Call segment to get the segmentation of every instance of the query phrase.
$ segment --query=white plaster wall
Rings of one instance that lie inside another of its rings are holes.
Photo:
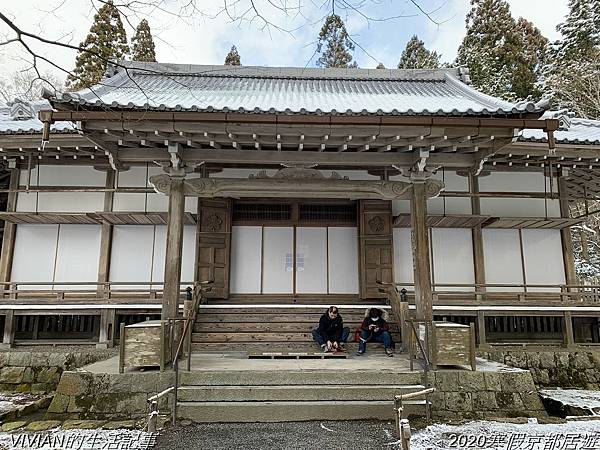
[[[264,227],[263,232],[263,250],[264,254],[263,267],[263,293],[293,293],[293,228],[289,227]]]
[[[486,283],[491,284],[523,284],[523,276],[519,230],[501,229],[482,229],[482,236],[484,253],[485,275]],[[491,292],[506,291],[522,291],[522,288],[495,287],[490,287],[486,289]]]
[[[493,171],[488,175],[479,177],[479,188],[480,192],[534,192],[543,193],[546,188],[546,192],[550,192],[550,179],[540,172],[509,172]],[[554,192],[557,192],[557,180],[553,180]]]
[[[329,293],[334,294],[357,294],[359,290],[358,259],[358,232],[356,227],[330,227],[328,230],[328,240],[329,264],[328,268],[329,276]]]
[[[392,200],[392,213],[394,216],[402,213],[406,213],[410,214],[411,210],[410,209],[410,200]]]
[[[484,215],[489,215],[501,217],[546,217],[546,212],[549,217],[560,217],[560,207],[559,200],[541,199],[513,198],[486,198],[482,197],[480,200],[481,213]]]
[[[54,277],[55,258],[56,254],[58,234],[58,225],[19,224],[16,228],[15,246],[14,250],[11,275],[11,280],[17,282],[45,282],[52,281]],[[32,286],[22,286],[20,289],[52,289],[50,285]]]
[[[141,166],[133,166],[128,169],[130,170],[119,171],[117,175],[117,187],[144,187],[147,185],[148,173],[148,167],[145,165]]]
[[[96,282],[98,274],[98,269],[100,249],[101,226],[97,225],[81,225],[61,224],[59,228],[58,244],[54,282]],[[96,285],[81,286],[57,285],[55,289],[88,289],[92,290],[96,289]]]
[[[49,193],[42,192],[38,194],[38,212],[93,212],[102,211],[104,206],[104,194],[100,192],[91,193],[73,192]]]
[[[411,284],[414,282],[414,275],[412,249],[411,238],[411,232],[410,228],[393,228],[394,256],[395,282]]]
[[[546,229],[522,229],[523,250],[525,265],[525,276],[528,284],[565,284],[565,277],[562,251],[560,230]],[[530,291],[560,291],[560,288],[531,288]]]
[[[262,227],[258,226],[232,226],[230,292],[235,294],[240,293],[261,293],[261,285]]]
[[[428,213],[431,214],[443,215],[456,214],[471,214],[472,211],[470,198],[464,197],[437,197],[435,198],[428,199],[427,204]]]
[[[146,203],[146,195],[143,193],[128,193],[118,192],[114,194],[113,203],[113,212],[142,212],[147,210]]]
[[[475,281],[473,259],[472,234],[470,229],[454,228],[431,228],[431,241],[433,257],[434,281],[437,284],[473,284]],[[441,287],[440,290],[469,290],[468,288],[462,287],[453,288]]]
[[[323,227],[296,227],[296,293],[327,293],[328,285],[327,280],[328,270],[327,253],[328,249],[327,242],[327,228]]]

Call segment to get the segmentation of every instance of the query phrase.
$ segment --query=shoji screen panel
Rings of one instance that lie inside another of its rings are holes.
[[[19,224],[17,226],[11,276],[11,280],[17,282],[27,281],[38,282],[47,282],[53,280],[58,236],[58,225],[45,225]],[[51,289],[51,285],[37,286],[32,286],[19,287],[26,289]]]
[[[358,294],[359,290],[358,261],[358,233],[356,227],[330,227],[328,230],[328,243],[329,263],[328,267],[329,279],[329,294]]]
[[[394,254],[395,282],[413,284],[414,276],[411,236],[411,228],[394,228],[393,232],[394,248]]]
[[[520,243],[519,230],[485,229],[482,232],[483,240],[485,272],[486,283],[491,284],[523,284],[523,269],[521,257],[521,248]],[[487,287],[487,290],[492,292],[497,291],[521,291],[522,288]]]
[[[235,294],[242,293],[261,293],[262,239],[262,227],[258,226],[232,226],[232,232],[231,255],[231,271],[230,292]]]
[[[73,225],[61,224],[59,228],[58,247],[57,252],[55,272],[55,282],[93,282],[97,281],[100,246],[101,227],[94,225]],[[82,286],[56,285],[56,289],[81,289]],[[96,289],[96,284],[83,287],[85,289]]]
[[[323,227],[298,227],[296,230],[296,293],[327,293],[328,287],[327,240],[327,228]]]
[[[293,293],[293,242],[294,230],[290,227],[264,227],[263,232],[263,293]]]
[[[525,276],[528,284],[546,284],[550,285],[554,284],[559,285],[565,283],[565,277],[560,230],[546,229],[522,229],[523,251],[525,266]],[[527,290],[532,291],[560,291],[560,288],[533,288]]]
[[[154,226],[150,225],[116,225],[113,230],[111,258],[109,279],[112,281],[119,281],[142,282],[138,287],[146,287],[151,278],[154,240]]]
[[[472,235],[470,229],[438,228],[432,228],[431,239],[434,281],[437,284],[475,284],[473,258]],[[439,289],[448,290],[469,290],[464,287],[442,287]]]

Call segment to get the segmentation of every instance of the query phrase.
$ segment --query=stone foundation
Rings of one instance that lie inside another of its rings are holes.
[[[478,355],[489,360],[505,364],[509,366],[530,370],[536,385],[542,388],[550,387],[577,388],[592,390],[600,390],[600,351],[582,351],[556,350],[549,351],[527,350],[508,350],[481,351]]]
[[[436,388],[436,392],[432,396],[433,406],[432,410],[434,419],[446,420],[459,419],[485,419],[503,417],[546,417],[546,412],[537,391],[530,372],[522,370],[518,370],[506,372],[500,371],[483,371],[479,372],[440,370],[430,375],[430,384]]]
[[[15,392],[49,393],[55,391],[63,372],[77,368],[112,356],[115,351],[67,352],[45,352],[9,350],[11,351],[0,351],[0,391]]]

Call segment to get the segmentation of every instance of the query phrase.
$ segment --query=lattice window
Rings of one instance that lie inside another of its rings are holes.
[[[284,221],[291,220],[291,205],[283,203],[272,203],[268,204],[262,203],[235,203],[233,209],[233,218],[234,222],[239,221]]]
[[[352,204],[301,204],[299,208],[299,221],[316,222],[324,222],[333,223],[337,222],[352,223],[356,223],[356,206]]]

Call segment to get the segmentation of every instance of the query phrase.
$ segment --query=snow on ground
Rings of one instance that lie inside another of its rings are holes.
[[[15,409],[19,406],[31,404],[40,399],[40,397],[36,395],[29,394],[23,393],[5,393],[1,392],[0,395],[0,415],[7,412],[11,411]]]
[[[600,415],[600,391],[569,389],[550,389],[538,391],[543,398],[548,398],[570,406],[590,411],[592,415]]]
[[[600,449],[600,420],[583,421],[560,424],[538,424],[534,419],[530,419],[530,423],[524,424],[516,424],[484,421],[472,422],[458,426],[436,424],[414,433],[411,442],[411,450],[473,449],[500,450],[544,450],[548,449],[557,450],[583,450]]]
[[[134,450],[150,450],[155,446],[157,435],[135,430],[81,430],[77,429],[67,430],[55,429],[43,432],[28,432],[19,430],[12,433],[0,433],[0,449],[13,450],[35,449],[44,450],[72,449],[85,450],[111,449]]]

